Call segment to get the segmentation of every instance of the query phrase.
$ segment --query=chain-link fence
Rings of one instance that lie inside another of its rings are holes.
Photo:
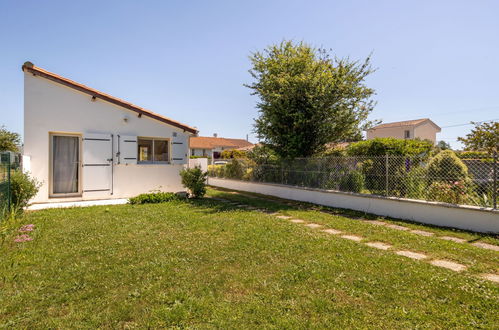
[[[14,171],[20,170],[20,162],[19,155],[11,152],[4,152],[0,154],[0,220],[11,210],[12,204],[12,190],[11,177]]]
[[[209,176],[258,182],[275,183],[297,186],[396,197],[496,208],[498,199],[498,165],[497,154],[473,159],[459,159],[453,152],[444,152],[433,157],[423,156],[395,156],[391,155],[370,157],[336,157],[283,160],[257,163],[247,159],[230,160],[224,165],[213,165],[209,167]]]

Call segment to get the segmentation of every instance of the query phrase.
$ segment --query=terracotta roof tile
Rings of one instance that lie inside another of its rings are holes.
[[[92,96],[122,107],[157,120],[162,122],[182,129],[193,134],[197,134],[197,129],[184,124],[164,116],[155,113],[151,111],[128,102],[79,83],[43,69],[35,66],[31,62],[27,62],[22,66],[22,70],[47,79],[74,89]]]
[[[253,144],[243,139],[217,138],[219,137],[190,137],[190,148],[197,149],[211,149],[219,147],[231,148],[236,149],[244,147],[252,146]]]
[[[423,118],[421,119],[411,120],[395,122],[381,124],[373,127],[370,129],[390,128],[394,127],[411,126],[416,126],[423,123],[427,121],[429,121],[433,124],[438,127],[439,126],[435,124],[428,118]]]

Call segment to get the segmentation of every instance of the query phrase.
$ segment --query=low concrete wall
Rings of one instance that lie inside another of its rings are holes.
[[[350,209],[378,215],[385,216],[440,226],[451,227],[485,233],[499,233],[499,211],[495,210],[470,206],[458,206],[444,203],[376,196],[308,188],[296,187],[276,184],[258,183],[215,178],[209,178],[208,183],[213,186],[274,196],[286,199],[308,202],[333,207]]]

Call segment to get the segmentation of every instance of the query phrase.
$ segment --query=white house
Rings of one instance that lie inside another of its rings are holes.
[[[243,139],[223,138],[219,137],[218,138],[216,134],[212,137],[190,137],[190,155],[192,156],[211,157],[212,159],[216,159],[220,157],[221,153],[225,150],[231,150],[235,149],[248,148],[254,145],[250,142]]]
[[[24,76],[24,169],[29,170],[34,177],[43,183],[39,192],[32,202],[51,202],[119,198],[125,198],[153,190],[170,191],[175,192],[184,190],[178,172],[188,163],[189,137],[198,133],[196,129],[60,76],[35,66],[27,61],[22,68]]]
[[[430,140],[436,143],[436,133],[441,132],[441,128],[428,118],[421,119],[380,124],[366,131],[368,140],[379,137],[391,137],[401,139],[413,139],[417,138]]]

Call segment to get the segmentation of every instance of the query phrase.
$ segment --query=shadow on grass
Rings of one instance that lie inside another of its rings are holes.
[[[305,202],[284,199],[277,197],[242,191],[236,191],[218,187],[210,187],[217,194],[214,196],[223,198],[232,201],[240,202],[248,205],[267,209],[272,212],[289,211],[314,211],[323,212],[335,216],[339,216],[355,220],[380,220],[392,222],[399,225],[408,224],[415,225],[419,227],[430,228],[438,230],[446,230],[458,233],[465,233],[475,235],[479,237],[468,240],[469,244],[480,241],[484,238],[491,238],[499,241],[499,234],[489,234],[470,231],[449,227],[438,226],[430,224],[426,224],[409,220],[400,219],[389,217],[384,217],[360,211],[331,207]],[[216,201],[219,203],[225,203],[221,201]],[[245,209],[238,208],[240,211]]]

